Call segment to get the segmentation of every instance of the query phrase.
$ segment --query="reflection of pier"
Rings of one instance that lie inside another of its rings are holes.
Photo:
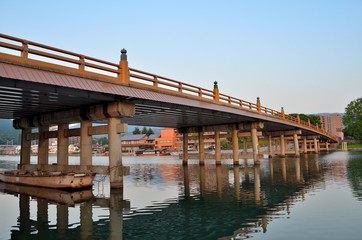
[[[183,167],[180,173],[180,180],[183,186],[184,197],[168,202],[168,206],[159,211],[151,211],[158,206],[147,207],[139,212],[152,212],[152,214],[130,214],[126,216],[128,220],[124,222],[124,238],[131,239],[136,235],[141,238],[146,236],[139,233],[147,233],[147,239],[160,238],[169,239],[174,238],[199,239],[216,239],[227,236],[232,237],[249,234],[256,231],[267,231],[268,222],[275,217],[277,218],[289,214],[291,206],[299,199],[304,198],[304,194],[321,178],[321,170],[319,161],[315,155],[310,155],[309,159],[282,158],[269,161],[262,160],[260,166],[254,166],[253,160],[243,160],[240,166],[206,164],[201,166],[192,164]],[[210,235],[203,235],[206,231]]]
[[[117,191],[115,190],[110,193],[110,198],[99,198],[94,196],[91,190],[87,190],[70,192],[54,189],[41,188],[0,183],[0,191],[9,194],[19,195],[19,210],[20,214],[18,218],[18,225],[15,229],[11,230],[11,239],[53,239],[57,237],[61,239],[69,238],[69,235],[76,239],[88,239],[94,235],[95,227],[101,219],[94,221],[93,212],[97,207],[109,210],[109,239],[122,239],[122,212],[124,208],[129,209],[131,204],[123,199],[123,194],[121,190]],[[69,207],[74,207],[79,208],[79,218],[74,222],[70,222]],[[56,203],[56,223],[53,225],[49,224],[50,222],[49,206]],[[31,209],[34,205],[30,203],[35,200],[36,202],[36,220],[32,220]],[[80,225],[75,228],[74,225]]]
[[[226,237],[247,236],[252,232],[261,231],[267,231],[268,223],[275,217],[281,217],[290,213],[292,204],[305,196],[304,195],[322,177],[320,163],[316,155],[308,155],[308,158],[283,158],[268,160],[261,160],[261,164],[254,166],[253,160],[242,160],[240,166],[206,164],[201,166],[197,164],[191,164],[184,166],[175,166],[175,175],[183,192],[183,196],[173,199],[168,199],[164,202],[136,210],[130,210],[130,203],[123,200],[122,191],[111,190],[109,198],[98,198],[93,195],[82,202],[78,201],[70,205],[64,203],[57,205],[55,210],[50,202],[60,202],[53,199],[36,198],[36,215],[31,214],[33,198],[29,197],[30,193],[21,193],[19,199],[20,213],[18,219],[18,226],[11,231],[11,238],[35,239],[56,236],[63,238],[71,236],[77,239],[87,239],[91,237],[99,239],[168,239],[181,237],[189,239],[202,238],[214,239]],[[75,220],[71,218],[70,206],[79,210]],[[56,217],[56,221],[50,221],[52,212]],[[123,215],[126,207],[128,215]]]

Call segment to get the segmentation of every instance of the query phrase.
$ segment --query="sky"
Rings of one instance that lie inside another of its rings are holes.
[[[1,0],[0,31],[1,33],[33,41],[108,61],[118,63],[121,48],[127,49],[129,66],[138,69],[212,90],[214,81],[218,81],[219,89],[221,93],[255,103],[258,96],[262,105],[279,111],[283,106],[286,113],[306,113],[343,112],[348,103],[362,96],[362,0],[306,0],[300,1],[284,0],[227,0],[223,1],[185,0],[180,1],[154,0],[110,0],[106,1],[84,0],[64,0],[60,1],[38,0],[29,1],[11,0]]]

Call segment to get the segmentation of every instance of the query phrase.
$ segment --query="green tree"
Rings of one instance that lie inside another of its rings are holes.
[[[288,115],[290,115],[296,118],[297,118],[298,114],[300,118],[303,121],[308,122],[308,120],[310,121],[312,125],[317,125],[317,123],[319,127],[321,127],[321,123],[320,116],[315,114],[307,114],[299,113],[301,114],[294,113],[290,114]]]
[[[136,135],[137,134],[141,134],[141,132],[139,128],[137,126],[132,133],[132,134]]]
[[[150,127],[147,131],[146,135],[149,136],[153,134],[154,134],[154,132]]]
[[[345,126],[344,131],[343,129],[345,136],[350,136],[358,140],[362,141],[362,98],[357,98],[359,99],[354,100],[349,103],[345,109],[345,114],[343,117],[343,122]]]
[[[148,131],[146,127],[143,127],[142,131],[140,132],[143,134],[147,134],[147,130]]]

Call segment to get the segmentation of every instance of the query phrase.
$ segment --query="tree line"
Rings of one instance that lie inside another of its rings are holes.
[[[345,109],[345,113],[343,117],[343,123],[345,127],[344,127],[343,131],[345,135],[353,138],[362,142],[362,97],[357,99],[350,102]]]

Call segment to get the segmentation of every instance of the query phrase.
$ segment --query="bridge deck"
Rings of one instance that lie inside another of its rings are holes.
[[[135,103],[136,107],[135,117],[129,118],[123,118],[124,122],[135,125],[170,127],[180,128],[262,121],[264,122],[264,131],[281,131],[301,129],[303,135],[320,135],[324,138],[336,141],[335,137],[326,132],[296,118],[274,110],[220,93],[202,88],[131,68],[125,73],[126,67],[121,64],[116,64],[20,39],[0,34],[0,38],[11,42],[0,42],[0,47],[21,53],[20,56],[12,53],[0,52],[0,118],[16,119],[48,112],[64,110],[102,103],[118,101]],[[72,67],[65,66],[64,63],[76,65]],[[40,56],[48,60],[36,58]],[[63,62],[59,65],[55,60]]]

